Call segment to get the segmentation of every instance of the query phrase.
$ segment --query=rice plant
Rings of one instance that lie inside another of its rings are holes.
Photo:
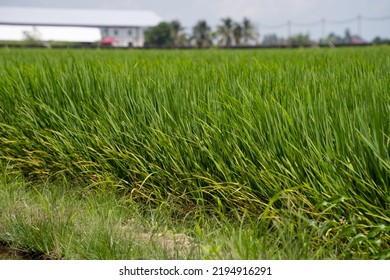
[[[329,247],[338,238],[350,248],[345,258],[383,256],[389,251],[390,163],[390,78],[390,49],[385,46],[365,48],[284,50],[133,51],[0,49],[0,158],[8,174],[21,172],[25,180],[34,184],[50,179],[64,178],[74,186],[110,186],[132,201],[160,209],[168,206],[177,217],[183,217],[190,212],[202,219],[210,215],[222,215],[231,219],[244,214],[262,229],[279,232],[285,219],[295,221],[294,232],[301,226],[316,222],[313,228]]]

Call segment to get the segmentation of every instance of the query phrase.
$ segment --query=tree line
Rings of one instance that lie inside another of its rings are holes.
[[[178,20],[175,20],[171,22],[162,22],[156,26],[149,29],[145,32],[145,46],[150,47],[197,47],[199,48],[210,47],[214,45],[225,47],[240,46],[247,46],[253,43],[256,43],[259,36],[257,30],[253,24],[248,18],[244,18],[241,22],[235,22],[229,17],[221,19],[221,23],[213,30],[204,19],[199,21],[194,25],[190,34],[184,33],[184,28]]]
[[[145,47],[160,47],[164,48],[174,47],[183,48],[188,47],[205,48],[214,46],[223,47],[244,47],[252,45],[273,46],[298,46],[331,45],[345,45],[362,44],[369,43],[357,35],[351,34],[350,30],[346,29],[343,37],[332,32],[324,38],[321,38],[318,42],[311,39],[309,34],[298,33],[288,38],[279,37],[275,34],[268,34],[264,35],[262,41],[259,41],[260,35],[256,27],[248,18],[244,18],[241,22],[235,22],[231,17],[221,18],[220,24],[213,30],[205,20],[200,20],[192,28],[191,33],[186,33],[184,28],[181,23],[177,20],[169,22],[165,21],[149,29],[145,33]],[[377,44],[389,44],[390,40],[377,37],[370,43]]]
[[[321,39],[317,42],[311,39],[309,34],[305,34],[301,33],[293,36],[287,39],[279,37],[275,34],[268,34],[264,36],[262,43],[263,46],[279,46],[283,45],[290,46],[312,46],[317,44],[322,45],[330,45],[328,46],[337,45],[344,45],[363,44],[367,42],[358,35],[352,35],[349,29],[345,29],[345,35],[343,36],[338,35],[332,32],[326,37]],[[382,43],[380,38],[373,41],[373,43]]]

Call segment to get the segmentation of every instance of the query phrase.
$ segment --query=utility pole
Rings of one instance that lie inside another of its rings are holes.
[[[358,33],[359,37],[362,37],[361,30],[361,22],[362,16],[360,15],[358,15],[357,20],[358,29]]]
[[[326,22],[325,18],[322,18],[321,23],[321,35],[322,39],[325,39],[325,26]]]
[[[287,38],[288,40],[291,36],[291,20],[288,20],[287,23],[287,27],[288,31],[287,29],[288,34],[288,38]]]

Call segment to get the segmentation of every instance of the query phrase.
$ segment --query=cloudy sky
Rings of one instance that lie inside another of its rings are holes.
[[[244,17],[250,18],[260,30],[261,35],[273,33],[286,37],[288,32],[287,27],[271,28],[271,26],[286,23],[289,19],[293,23],[307,23],[319,21],[326,18],[325,31],[320,23],[312,27],[292,25],[291,34],[304,33],[309,33],[312,38],[318,39],[323,33],[327,34],[332,31],[343,36],[345,28],[349,28],[352,34],[358,34],[358,14],[363,17],[361,24],[361,36],[369,41],[377,35],[390,38],[390,0],[384,0],[65,0],[0,0],[0,6],[50,7],[112,9],[137,9],[150,10],[156,13],[166,20],[178,19],[190,31],[193,25],[200,19],[204,19],[212,26],[217,25],[221,18],[228,16],[239,22]],[[84,36],[91,34],[98,36],[97,31],[84,29]],[[348,23],[331,23],[331,21],[338,21],[346,19],[355,19]],[[5,36],[5,28],[0,26],[0,39]],[[68,32],[56,32],[53,28],[51,36],[60,33],[64,36]],[[386,17],[386,20],[372,20],[380,17]],[[40,29],[42,33],[51,33],[45,30]]]

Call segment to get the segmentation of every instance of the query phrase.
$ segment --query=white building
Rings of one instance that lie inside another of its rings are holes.
[[[114,46],[125,47],[142,47],[144,44],[144,32],[148,27],[143,27],[137,26],[139,27],[101,27],[100,29],[101,35],[103,39],[105,38],[109,39],[112,38],[116,40],[112,43]]]
[[[142,47],[144,44],[144,31],[148,28],[156,25],[163,20],[157,15],[151,11],[131,10],[109,10],[87,9],[30,8],[22,7],[0,7],[0,25],[15,26],[13,25],[38,26],[75,27],[86,27],[99,28],[102,36],[103,42],[111,43],[115,46],[126,47]]]

